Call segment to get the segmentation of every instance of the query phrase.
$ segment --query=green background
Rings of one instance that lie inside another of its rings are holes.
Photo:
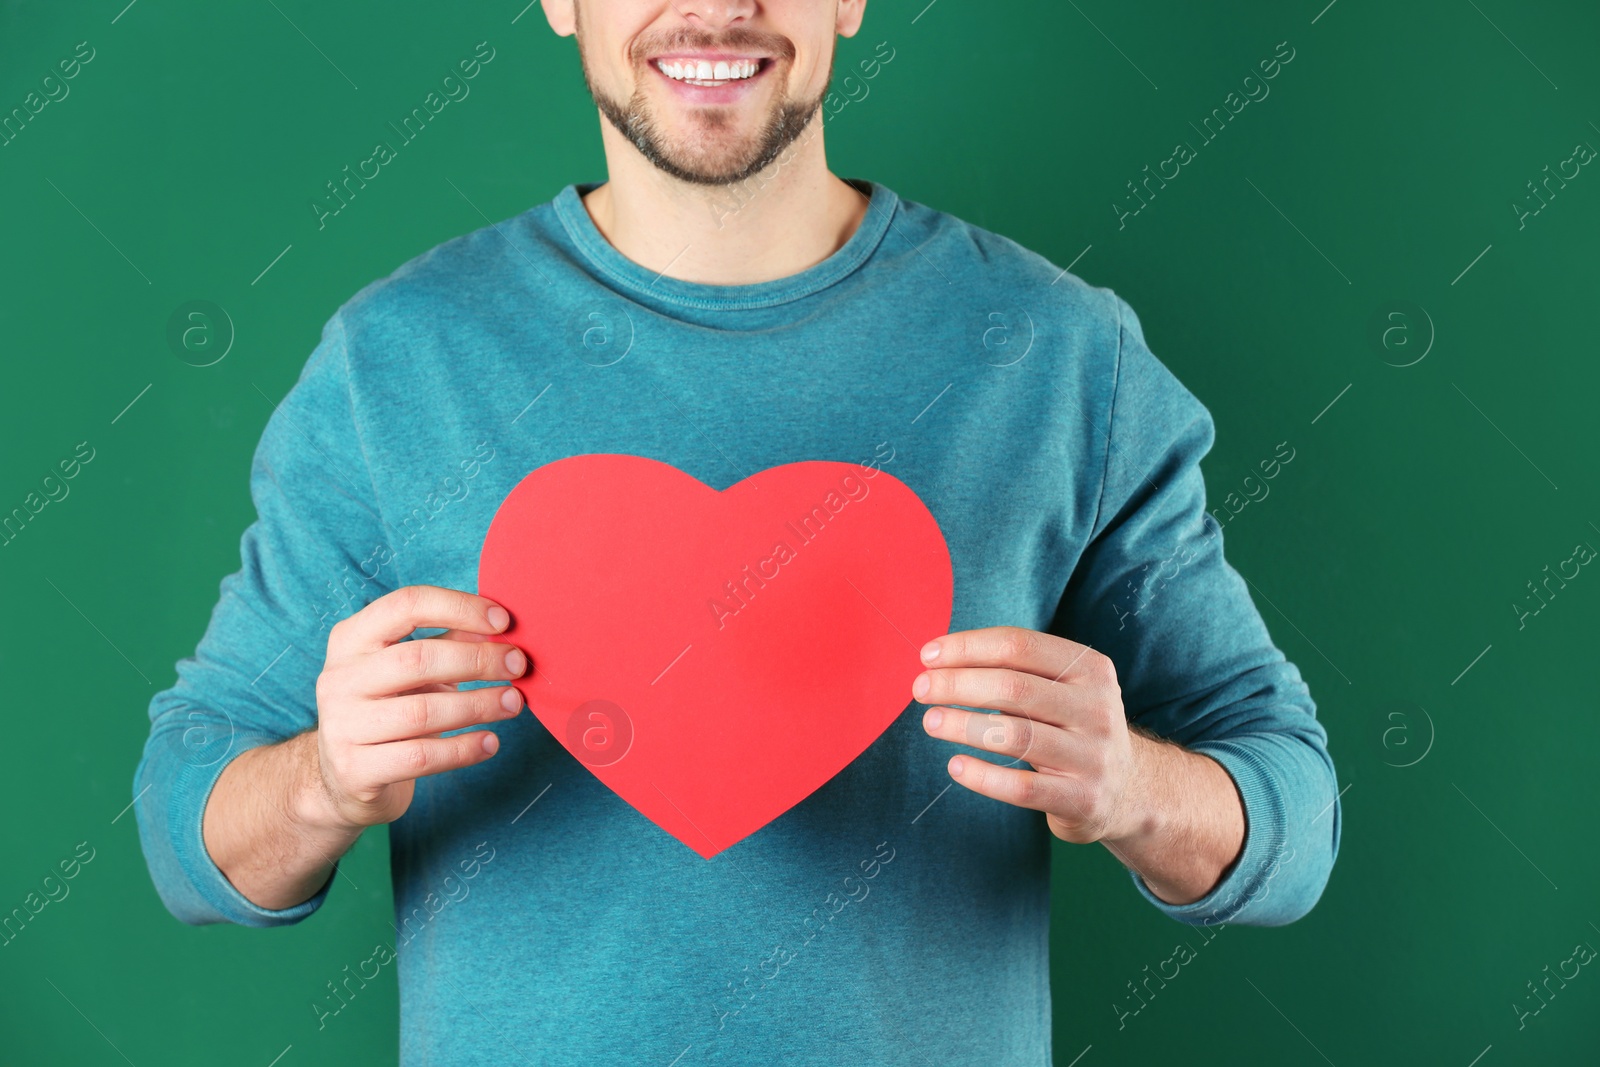
[[[1226,529],[1228,558],[1247,576],[1274,637],[1311,683],[1345,790],[1343,849],[1321,904],[1286,929],[1226,928],[1207,945],[1136,898],[1121,867],[1100,848],[1056,844],[1053,990],[1057,1063],[1358,1064],[1592,1062],[1600,1048],[1600,978],[1585,970],[1521,1028],[1512,1005],[1583,940],[1600,947],[1600,858],[1594,846],[1598,578],[1583,571],[1520,628],[1514,605],[1581,542],[1600,547],[1594,464],[1596,252],[1600,181],[1587,167],[1520,228],[1513,204],[1582,142],[1600,146],[1600,10],[1577,0],[1257,3],[1118,2],[977,5],[968,0],[873,0],[861,36],[840,44],[835,77],[887,40],[896,57],[828,127],[831,166],[1016,239],[1132,303],[1153,349],[1214,412],[1218,442],[1204,464],[1213,508],[1285,440],[1297,456]],[[9,512],[85,439],[96,457],[0,554],[8,756],[0,788],[0,912],[10,912],[85,840],[95,858],[0,954],[0,1063],[381,1065],[396,1055],[394,978],[374,983],[321,1033],[309,1005],[332,978],[391,934],[386,838],[367,834],[321,913],[295,928],[186,927],[167,915],[150,884],[128,806],[150,698],[194,647],[252,516],[246,477],[258,434],[340,302],[417,253],[605,174],[597,123],[571,40],[554,37],[537,8],[505,3],[114,0],[70,4],[0,1],[0,112],[8,112],[84,39],[97,55],[0,155],[0,324],[5,370],[0,422],[0,511]],[[483,39],[498,53],[455,104],[322,231],[307,204]],[[224,307],[237,334],[226,359],[195,368],[167,344],[168,316],[191,299]],[[1296,56],[1210,145],[1191,130],[1285,40]],[[1199,154],[1124,227],[1111,206],[1182,139]],[[1116,1005],[1186,937],[1198,956],[1119,1030]],[[1371,339],[1372,322],[1408,300],[1387,348]]]

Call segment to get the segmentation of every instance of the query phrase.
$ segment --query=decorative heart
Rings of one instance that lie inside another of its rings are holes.
[[[608,787],[656,825],[707,859],[762,828],[823,785],[878,738],[908,704],[922,644],[948,631],[954,590],[948,548],[934,517],[910,487],[882,470],[843,462],[807,461],[773,467],[719,492],[667,463],[625,454],[589,454],[554,461],[529,473],[502,502],[488,530],[480,559],[478,592],[508,608],[513,621],[504,638],[527,652],[534,668],[516,683],[539,721]]]

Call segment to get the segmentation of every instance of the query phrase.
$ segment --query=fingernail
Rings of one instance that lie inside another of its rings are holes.
[[[958,778],[964,773],[964,758],[960,756],[956,756],[951,759],[949,767],[950,772],[953,777]]]
[[[510,622],[509,613],[503,608],[497,605],[487,609],[486,613],[487,619],[492,628],[497,631],[503,630]]]
[[[914,681],[912,689],[914,697],[920,701],[927,695],[930,689],[930,681],[928,675],[922,673]]]
[[[497,751],[499,744],[497,736],[493,731],[484,730],[482,744],[485,752],[492,755]]]
[[[943,715],[941,708],[931,708],[925,715],[925,728],[930,731],[938,729],[942,723]]]
[[[920,654],[922,661],[926,663],[931,663],[938,659],[940,652],[940,645],[938,641],[931,641],[922,648]]]
[[[506,667],[513,677],[520,677],[525,670],[526,662],[524,654],[520,650],[514,649],[506,654],[505,659]]]
[[[509,713],[515,713],[520,710],[522,702],[521,693],[513,686],[505,686],[501,695],[500,702],[505,711]]]

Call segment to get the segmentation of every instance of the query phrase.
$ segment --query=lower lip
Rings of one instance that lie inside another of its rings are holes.
[[[761,60],[758,71],[748,78],[736,80],[731,79],[718,86],[703,86],[673,79],[660,70],[653,60],[648,64],[655,74],[668,84],[680,99],[693,104],[710,105],[737,104],[753,91],[755,86],[765,78],[772,64],[772,59]]]

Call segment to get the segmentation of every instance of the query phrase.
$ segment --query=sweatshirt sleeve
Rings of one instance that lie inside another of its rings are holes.
[[[200,823],[212,787],[231,760],[255,746],[283,741],[316,725],[315,683],[324,662],[328,631],[355,594],[366,602],[390,588],[380,521],[351,406],[343,324],[338,313],[328,323],[296,383],[268,419],[251,463],[250,490],[257,516],[240,538],[241,569],[223,578],[208,626],[193,655],[176,663],[177,683],[153,696],[148,711],[152,727],[134,776],[135,809],[143,851],[158,894],[172,914],[187,923],[235,922],[251,927],[298,922],[321,906],[337,871],[314,897],[288,909],[261,908],[235,889],[207,854]]]
[[[1305,916],[1319,899],[1337,855],[1341,826],[1334,767],[1308,688],[1296,667],[1276,648],[1241,576],[1224,558],[1221,528],[1208,510],[1200,462],[1215,441],[1210,413],[1153,354],[1131,307],[1116,297],[1121,320],[1118,358],[1101,499],[1091,538],[1067,586],[1056,632],[1105,653],[1115,664],[1129,721],[1215,760],[1230,774],[1242,799],[1247,826],[1242,856],[1205,898],[1182,906],[1164,903],[1130,870],[1137,891],[1164,913],[1186,924],[1282,925]]]

